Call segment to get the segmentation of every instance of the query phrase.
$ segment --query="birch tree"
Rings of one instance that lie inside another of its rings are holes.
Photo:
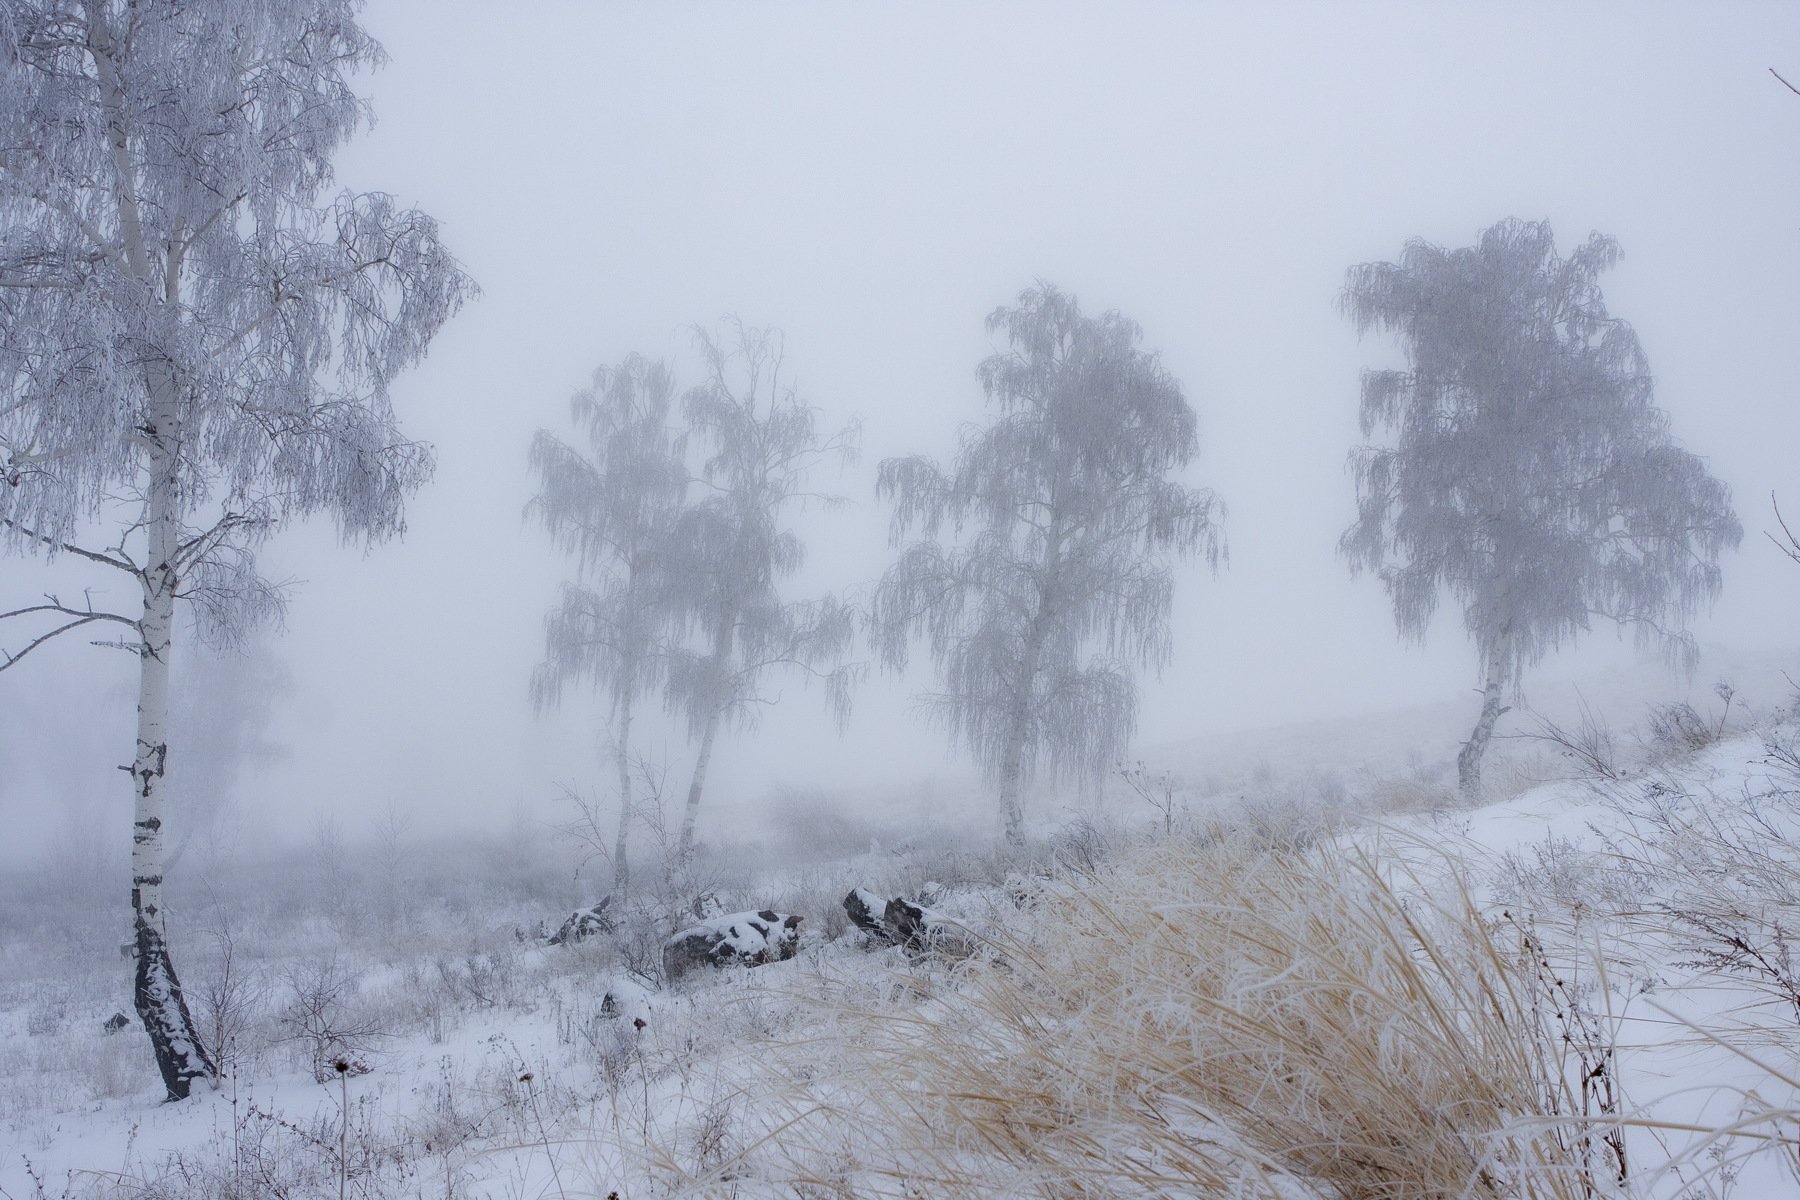
[[[560,604],[547,615],[545,659],[533,674],[532,695],[539,708],[559,702],[566,683],[583,678],[602,687],[611,701],[610,728],[620,803],[613,857],[614,892],[623,892],[629,883],[628,834],[633,809],[630,748],[635,704],[665,678],[680,612],[669,584],[670,548],[684,509],[688,475],[669,422],[675,387],[668,366],[633,355],[616,367],[597,370],[592,387],[576,394],[571,403],[571,420],[584,435],[584,451],[543,430],[536,434],[528,457],[542,484],[531,506],[559,547],[576,559],[577,578],[564,585]]]
[[[381,50],[356,23],[354,0],[243,4],[235,0],[0,0],[0,538],[9,551],[72,559],[130,580],[142,603],[120,612],[51,597],[4,614],[28,625],[0,664],[10,670],[60,634],[106,628],[139,656],[137,743],[131,759],[135,1000],[171,1100],[217,1071],[195,1034],[168,948],[163,898],[168,686],[178,600],[195,609],[203,634],[225,637],[280,608],[284,592],[256,574],[255,549],[286,519],[326,511],[347,540],[378,541],[401,529],[403,500],[430,475],[431,452],[397,432],[387,390],[472,290],[427,216],[378,193],[328,196],[333,152],[368,115],[348,77],[381,61]]]
[[[781,595],[781,583],[804,565],[805,547],[783,520],[791,510],[808,502],[836,503],[836,498],[809,490],[808,477],[819,464],[833,458],[846,465],[856,454],[858,431],[854,424],[826,437],[818,431],[818,411],[803,401],[785,375],[784,342],[779,330],[749,328],[734,320],[723,337],[698,330],[696,338],[705,366],[706,379],[683,397],[688,444],[698,460],[696,484],[704,496],[685,513],[675,544],[682,560],[677,591],[686,596],[685,621],[700,645],[673,660],[668,700],[686,718],[699,744],[679,835],[679,852],[688,855],[718,732],[724,724],[751,725],[762,707],[774,701],[764,688],[773,673],[820,682],[840,722],[846,718],[857,666],[843,662],[854,638],[854,613],[836,598],[794,602]]]
[[[937,667],[941,689],[922,698],[937,722],[973,753],[996,787],[1005,836],[1016,847],[1024,843],[1020,788],[1041,768],[1066,779],[1118,759],[1136,725],[1136,667],[1158,668],[1169,660],[1173,559],[1198,553],[1216,568],[1221,552],[1220,503],[1213,491],[1185,486],[1174,477],[1197,452],[1197,421],[1178,384],[1152,352],[1142,351],[1139,326],[1115,312],[1085,317],[1073,297],[1042,283],[988,317],[988,331],[1005,334],[1009,348],[982,361],[979,374],[994,420],[967,433],[949,469],[920,456],[885,460],[879,467],[878,493],[892,502],[891,542],[903,552],[876,587],[871,618],[877,647],[890,667],[905,668],[913,641],[923,636]]]
[[[1374,570],[1387,588],[1402,637],[1423,639],[1442,595],[1456,603],[1479,658],[1483,701],[1474,729],[1458,755],[1459,785],[1466,795],[1478,792],[1482,757],[1523,669],[1587,631],[1595,617],[1617,622],[1691,667],[1698,653],[1684,622],[1720,591],[1719,554],[1742,539],[1727,487],[1670,437],[1667,416],[1653,404],[1653,379],[1633,328],[1608,312],[1597,280],[1621,255],[1613,239],[1595,234],[1565,258],[1558,255],[1549,223],[1506,220],[1482,232],[1474,246],[1451,250],[1414,239],[1398,260],[1351,267],[1341,303],[1359,333],[1392,332],[1401,344],[1407,367],[1364,372],[1360,407],[1362,434],[1388,433],[1393,444],[1363,446],[1352,453],[1359,516],[1339,544],[1353,571]]]

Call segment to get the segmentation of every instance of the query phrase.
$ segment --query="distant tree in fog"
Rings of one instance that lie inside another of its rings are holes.
[[[166,777],[169,791],[182,799],[181,832],[174,849],[166,854],[165,869],[173,873],[197,835],[216,839],[230,812],[231,792],[248,767],[266,764],[285,756],[288,748],[270,736],[278,705],[294,693],[293,673],[263,631],[257,631],[238,648],[197,647],[194,653],[184,654],[171,682],[170,741],[182,748],[182,755],[169,763]]]
[[[1353,571],[1375,570],[1388,589],[1401,635],[1422,640],[1443,593],[1457,602],[1480,657],[1484,700],[1475,728],[1459,754],[1459,784],[1467,795],[1479,790],[1481,764],[1509,686],[1516,688],[1523,668],[1586,632],[1595,616],[1618,622],[1691,665],[1697,653],[1684,621],[1719,593],[1718,555],[1742,539],[1726,487],[1669,437],[1667,416],[1653,405],[1652,377],[1631,326],[1608,314],[1597,280],[1621,253],[1613,240],[1596,233],[1566,258],[1558,257],[1549,223],[1506,220],[1481,233],[1476,245],[1451,251],[1414,239],[1397,261],[1351,267],[1341,304],[1359,332],[1393,331],[1401,342],[1408,367],[1365,371],[1361,391],[1362,434],[1392,433],[1394,445],[1364,445],[1351,455],[1360,514],[1340,543]]]
[[[886,459],[879,468],[878,492],[894,504],[890,538],[897,547],[918,530],[875,592],[871,627],[886,662],[903,669],[915,637],[927,639],[943,689],[924,698],[943,727],[971,749],[997,787],[1006,836],[1013,845],[1023,844],[1020,786],[1040,766],[1066,778],[1110,764],[1122,754],[1136,722],[1135,667],[1168,662],[1173,557],[1202,553],[1215,567],[1221,552],[1220,501],[1210,490],[1188,488],[1172,478],[1197,452],[1196,417],[1157,355],[1139,349],[1140,328],[1116,312],[1084,317],[1073,297],[1041,284],[987,318],[989,331],[1006,333],[1010,348],[981,362],[978,373],[995,417],[990,425],[968,433],[948,471],[924,457]]]
[[[726,335],[696,333],[707,376],[683,398],[688,444],[696,459],[698,500],[685,511],[670,550],[682,560],[673,580],[695,645],[672,659],[668,695],[671,706],[684,713],[700,745],[680,828],[679,851],[691,852],[696,820],[717,734],[723,723],[749,724],[772,698],[764,691],[771,672],[820,681],[840,721],[845,718],[858,668],[843,661],[854,639],[854,612],[834,597],[799,602],[785,598],[780,585],[804,565],[804,545],[782,521],[791,509],[808,501],[836,503],[836,499],[807,489],[810,472],[826,458],[848,463],[856,454],[858,430],[853,425],[827,437],[818,432],[818,410],[802,401],[784,374],[784,344],[779,330],[749,328],[733,320]]]
[[[611,742],[617,770],[620,806],[613,856],[614,891],[623,891],[629,882],[628,833],[632,813],[631,734],[636,700],[653,693],[666,678],[681,613],[671,583],[671,543],[682,518],[689,479],[670,419],[675,387],[668,366],[633,355],[617,366],[597,370],[591,387],[573,396],[570,415],[585,444],[577,448],[547,431],[538,431],[528,455],[541,487],[527,510],[541,521],[559,548],[574,557],[577,577],[564,585],[560,602],[545,618],[545,657],[532,676],[531,693],[539,708],[559,704],[566,684],[581,679],[603,688],[611,703]]]
[[[427,216],[378,193],[326,195],[333,153],[367,116],[349,77],[382,61],[381,49],[357,24],[352,0],[244,5],[233,0],[10,0],[0,7],[0,544],[123,576],[141,595],[141,608],[119,612],[53,596],[0,614],[24,629],[0,663],[11,669],[59,634],[106,629],[139,658],[138,722],[132,763],[135,998],[171,1100],[217,1072],[196,1035],[169,955],[162,898],[168,701],[176,600],[187,601],[205,635],[226,640],[280,607],[282,590],[256,573],[255,550],[286,519],[327,511],[346,540],[377,542],[401,529],[403,500],[430,475],[429,449],[400,435],[388,400],[389,381],[420,358],[440,326],[473,291]]]

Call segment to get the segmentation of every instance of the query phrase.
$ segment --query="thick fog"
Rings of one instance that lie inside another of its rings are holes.
[[[669,360],[682,386],[700,378],[690,327],[727,316],[786,331],[787,369],[828,430],[861,419],[861,462],[813,481],[851,503],[796,518],[810,555],[789,594],[863,593],[892,557],[874,467],[891,454],[950,455],[962,424],[985,419],[976,363],[996,348],[982,320],[1039,279],[1136,320],[1200,415],[1201,452],[1185,478],[1224,497],[1229,564],[1183,567],[1175,590],[1173,664],[1145,686],[1137,743],[1146,750],[1198,735],[1465,698],[1472,719],[1480,666],[1450,605],[1423,646],[1401,645],[1379,581],[1351,578],[1335,544],[1356,513],[1350,474],[1360,370],[1401,361],[1389,339],[1358,339],[1336,305],[1347,266],[1397,256],[1408,237],[1459,247],[1500,218],[1549,219],[1565,252],[1597,229],[1619,239],[1626,259],[1602,281],[1611,311],[1636,326],[1676,438],[1729,484],[1747,536],[1726,560],[1723,599],[1695,628],[1704,652],[1698,674],[1792,647],[1800,572],[1766,540],[1774,491],[1800,516],[1800,100],[1769,69],[1800,82],[1800,7],[1789,4],[530,5],[524,8],[373,0],[365,21],[393,61],[363,83],[378,122],[339,158],[341,184],[385,190],[430,212],[482,290],[394,392],[405,428],[437,447],[437,477],[412,503],[405,538],[367,551],[339,548],[329,526],[290,529],[266,550],[269,574],[302,579],[286,623],[241,663],[183,667],[189,690],[214,694],[172,753],[227,797],[238,830],[310,833],[322,815],[358,832],[389,812],[479,829],[554,818],[564,784],[605,795],[604,702],[581,692],[534,716],[527,681],[543,650],[543,617],[573,566],[523,514],[534,489],[525,450],[536,429],[567,433],[569,394],[632,351]],[[132,693],[128,657],[67,638],[0,676],[0,804],[15,859],[97,830],[123,836]],[[758,726],[721,740],[701,821],[753,814],[778,790],[816,790],[834,801],[966,785],[974,768],[913,712],[927,669],[901,680],[872,670],[841,737],[820,694],[792,680]],[[92,583],[69,563],[0,560],[0,609]],[[1638,660],[1631,642],[1598,625],[1579,655],[1548,661],[1525,681]],[[691,754],[682,726],[656,718],[644,742],[684,782]]]

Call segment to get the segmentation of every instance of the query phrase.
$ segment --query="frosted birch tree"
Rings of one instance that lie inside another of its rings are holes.
[[[835,597],[796,602],[783,597],[780,584],[804,565],[805,547],[783,520],[792,509],[808,502],[837,503],[837,498],[809,490],[808,477],[819,464],[833,458],[846,465],[856,457],[858,430],[853,424],[827,437],[818,432],[818,411],[803,401],[785,375],[784,342],[779,330],[749,328],[734,320],[723,337],[698,330],[696,338],[705,366],[706,379],[683,397],[688,446],[698,459],[696,485],[703,495],[686,513],[674,545],[682,560],[676,590],[686,596],[685,618],[699,645],[673,660],[668,699],[685,716],[699,744],[677,844],[683,856],[692,851],[696,821],[718,732],[727,722],[746,727],[772,698],[764,689],[770,675],[795,675],[821,683],[839,721],[845,720],[858,666],[843,661],[854,640],[855,614]]]
[[[1136,666],[1160,667],[1168,661],[1173,559],[1198,553],[1216,567],[1221,551],[1220,502],[1212,490],[1187,487],[1175,478],[1197,452],[1197,421],[1178,384],[1153,353],[1140,350],[1141,329],[1117,312],[1085,317],[1073,297],[1042,283],[988,317],[989,332],[1004,333],[1010,346],[980,363],[979,376],[995,417],[988,426],[967,432],[949,469],[919,456],[885,460],[879,467],[878,493],[894,502],[890,540],[903,552],[882,578],[873,597],[872,625],[878,649],[890,667],[905,668],[914,639],[923,636],[937,666],[941,689],[922,698],[937,721],[972,752],[996,786],[1005,835],[1013,846],[1024,845],[1020,787],[1040,769],[1073,778],[1119,758],[1137,721]]]
[[[622,893],[629,883],[628,835],[633,809],[630,746],[636,701],[655,690],[665,677],[682,614],[670,585],[670,548],[684,512],[689,477],[669,421],[676,387],[668,367],[633,354],[618,366],[597,370],[591,387],[574,395],[571,417],[587,444],[580,449],[543,430],[536,435],[528,455],[541,487],[530,507],[561,549],[575,558],[577,578],[565,584],[559,605],[546,616],[545,658],[532,677],[532,696],[539,708],[559,703],[566,683],[585,679],[603,688],[612,705],[609,719],[620,806],[613,856],[614,890]]]
[[[1340,542],[1353,571],[1376,571],[1388,590],[1401,636],[1422,640],[1443,594],[1456,602],[1479,657],[1483,703],[1458,760],[1460,788],[1471,796],[1479,790],[1482,757],[1523,669],[1587,631],[1595,617],[1617,622],[1691,666],[1697,653],[1684,621],[1719,593],[1718,555],[1742,539],[1726,486],[1670,437],[1666,415],[1653,404],[1653,380],[1634,330],[1607,310],[1597,279],[1620,255],[1616,242],[1597,233],[1566,257],[1558,256],[1549,223],[1506,220],[1482,232],[1474,246],[1449,251],[1418,239],[1407,244],[1398,262],[1363,263],[1350,269],[1341,304],[1360,334],[1391,331],[1402,346],[1407,367],[1364,371],[1360,411],[1363,435],[1392,434],[1392,445],[1365,445],[1352,453],[1359,517]]]
[[[163,897],[168,692],[178,600],[195,609],[203,633],[224,637],[280,607],[282,590],[256,574],[255,549],[285,519],[326,511],[347,540],[377,541],[401,529],[403,500],[430,475],[430,451],[398,434],[387,390],[472,290],[427,217],[379,193],[328,196],[333,152],[368,116],[348,77],[381,61],[381,50],[356,23],[353,0],[0,0],[0,538],[9,551],[69,559],[130,580],[142,603],[124,612],[49,597],[4,614],[27,627],[0,664],[11,669],[60,634],[106,628],[139,657],[137,744],[131,759],[135,1000],[171,1100],[217,1072],[195,1033],[168,950]]]

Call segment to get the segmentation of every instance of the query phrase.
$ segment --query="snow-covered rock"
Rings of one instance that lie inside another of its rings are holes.
[[[798,949],[800,916],[763,910],[759,912],[743,912],[718,916],[676,933],[665,942],[663,949],[664,979],[671,982],[699,966],[756,966],[792,958]]]
[[[847,894],[842,903],[848,917],[853,925],[880,941],[892,942],[896,939],[893,931],[885,925],[884,916],[888,901],[867,889],[858,887]]]
[[[589,908],[576,910],[568,915],[555,934],[549,937],[548,944],[553,945],[573,944],[594,935],[612,932],[618,924],[609,911],[612,897],[608,896]]]
[[[642,1028],[650,1023],[655,1006],[649,991],[634,980],[624,977],[619,977],[610,981],[601,1003],[600,1013],[603,1017],[620,1020]]]
[[[878,940],[901,946],[911,952],[942,950],[964,955],[973,951],[974,941],[965,927],[924,905],[901,897],[883,898],[859,886],[846,895],[842,904],[851,922]]]

